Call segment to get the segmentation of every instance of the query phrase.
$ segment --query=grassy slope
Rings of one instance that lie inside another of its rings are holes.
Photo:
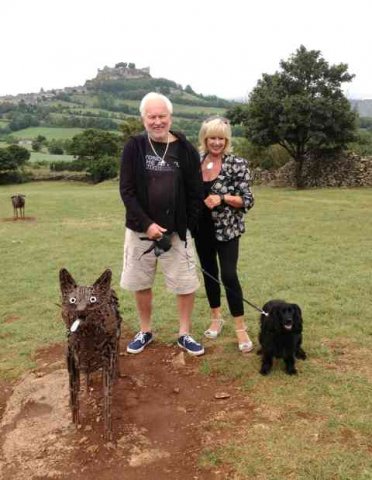
[[[66,139],[71,138],[76,135],[82,132],[83,130],[82,128],[78,128],[46,127],[30,127],[25,129],[16,131],[11,135],[19,139],[33,139],[39,135],[46,136],[47,140],[56,139]]]
[[[60,155],[51,154],[47,152],[33,152],[32,150],[31,155],[29,162],[34,163],[34,162],[43,161],[51,162],[58,161],[72,161],[75,157],[71,155],[66,154]]]
[[[232,464],[236,479],[368,479],[372,477],[370,433],[372,429],[371,370],[370,274],[372,261],[370,209],[372,189],[337,189],[298,191],[283,189],[254,188],[257,204],[247,217],[247,232],[241,240],[240,273],[245,297],[260,305],[270,298],[277,297],[299,303],[303,310],[305,323],[304,346],[310,358],[305,362],[299,362],[300,374],[295,378],[285,376],[279,363],[267,379],[258,375],[259,359],[255,354],[244,357],[238,353],[231,322],[227,324],[223,335],[199,362],[204,374],[217,374],[222,383],[236,378],[252,402],[254,416],[242,413],[239,423],[217,421],[206,426],[216,438],[213,447],[204,450],[201,462],[213,468],[221,464]],[[32,352],[40,346],[64,339],[64,329],[60,319],[58,269],[66,266],[79,282],[89,284],[108,266],[113,270],[113,285],[119,294],[124,321],[133,331],[138,327],[132,296],[118,288],[122,260],[123,210],[115,182],[94,186],[62,183],[39,183],[0,187],[0,219],[5,220],[13,215],[9,197],[15,190],[27,194],[26,215],[35,217],[35,221],[23,222],[1,221],[0,228],[3,280],[0,292],[0,375],[13,378],[32,366]],[[154,324],[159,341],[172,342],[176,339],[177,325],[174,299],[167,294],[160,275],[156,282]],[[201,288],[197,294],[194,316],[194,334],[199,339],[207,324],[208,310],[204,293]],[[256,339],[258,328],[258,314],[247,306],[246,315],[250,333]]]

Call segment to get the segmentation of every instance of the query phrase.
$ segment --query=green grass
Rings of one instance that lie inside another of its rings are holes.
[[[73,157],[75,156],[66,154],[60,155],[51,154],[47,152],[31,152],[31,156],[29,162],[33,163],[41,161],[45,161],[49,163],[56,161],[71,161],[75,158]]]
[[[16,131],[12,135],[19,139],[33,139],[39,135],[45,136],[48,141],[52,139],[65,139],[72,138],[73,136],[83,132],[83,128],[79,128],[45,127],[30,127],[25,129]]]
[[[182,117],[183,113],[193,114],[197,114],[201,115],[206,116],[223,113],[227,109],[217,107],[213,107],[194,105],[189,105],[179,104],[173,103],[173,115],[177,117],[177,116]],[[139,100],[123,100],[121,103],[125,104],[131,107],[138,109],[139,105]]]
[[[190,105],[178,104],[173,102],[174,115],[182,117],[182,113],[192,113],[196,114],[205,115],[205,116],[223,113],[226,109],[218,107],[212,107],[196,105]],[[80,106],[81,109],[86,108],[90,109],[95,107],[98,101],[98,97],[93,95],[86,96],[82,95],[74,95],[73,99],[74,98],[83,102],[84,102],[85,106]],[[127,105],[134,108],[138,111],[139,105],[139,100],[120,99],[115,103],[118,105]],[[190,98],[189,94],[184,94],[183,97],[186,98]]]
[[[239,354],[231,322],[227,322],[222,336],[214,342],[206,340],[207,353],[200,361],[200,369],[203,375],[217,375],[221,382],[237,381],[253,408],[237,417],[227,415],[223,422],[216,419],[205,426],[213,436],[213,442],[202,451],[200,463],[214,471],[226,466],[232,471],[230,479],[293,480],[365,480],[372,478],[371,447],[372,416],[371,391],[372,367],[371,340],[372,336],[371,311],[372,224],[371,219],[372,189],[329,189],[301,191],[255,187],[256,204],[246,218],[246,233],[242,236],[239,269],[245,298],[260,306],[270,298],[283,298],[301,305],[304,317],[304,345],[309,360],[298,362],[299,374],[296,378],[286,376],[279,361],[268,378],[258,375],[260,358],[254,354],[246,356]],[[60,318],[58,272],[61,267],[67,267],[79,283],[91,284],[107,266],[113,269],[113,286],[119,295],[125,325],[134,331],[138,328],[133,296],[118,287],[122,263],[123,209],[115,181],[93,186],[83,184],[50,182],[0,187],[0,244],[2,263],[2,287],[0,291],[0,375],[4,378],[14,378],[33,366],[32,355],[37,348],[64,339],[64,328]],[[177,331],[175,300],[164,290],[162,275],[156,280],[154,300],[154,325],[158,341],[174,342]],[[193,332],[200,339],[209,315],[203,288],[197,292]],[[16,191],[26,194],[26,214],[34,220],[11,222],[12,210],[9,196]],[[258,328],[258,313],[246,305],[246,319],[250,334],[256,343]],[[224,317],[229,320],[224,298]]]

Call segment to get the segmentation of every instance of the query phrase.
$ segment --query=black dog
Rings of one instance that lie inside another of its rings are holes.
[[[264,305],[262,310],[269,315],[261,314],[259,340],[261,347],[258,353],[262,355],[262,363],[260,371],[261,375],[267,375],[270,371],[272,367],[274,357],[284,359],[287,374],[292,375],[297,373],[295,366],[295,358],[306,359],[306,354],[301,347],[302,341],[302,314],[299,305],[287,303],[282,300],[271,300]]]

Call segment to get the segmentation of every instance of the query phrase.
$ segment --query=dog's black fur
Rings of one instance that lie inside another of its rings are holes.
[[[262,354],[262,363],[260,371],[261,375],[267,375],[271,370],[273,363],[273,358],[283,358],[285,365],[286,373],[292,375],[297,373],[295,366],[295,358],[306,359],[306,352],[301,348],[302,340],[302,332],[303,326],[302,313],[300,307],[296,304],[291,304],[281,300],[271,300],[264,305],[262,309],[269,315],[267,316],[261,313],[260,322],[259,342],[261,347],[257,353]]]

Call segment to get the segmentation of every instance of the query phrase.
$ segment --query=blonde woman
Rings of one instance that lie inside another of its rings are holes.
[[[242,291],[237,272],[240,235],[245,232],[244,215],[254,204],[254,198],[250,188],[250,174],[247,160],[231,154],[231,128],[228,120],[222,117],[216,116],[203,121],[199,134],[199,139],[201,155],[201,162],[204,190],[204,207],[195,236],[195,243],[201,266],[208,274],[203,272],[205,288],[211,311],[211,324],[204,334],[207,338],[216,339],[221,332],[224,322],[221,313],[221,285],[209,276],[220,279],[225,288],[227,300],[230,312],[234,319],[239,351],[246,353],[253,349],[253,345],[247,333],[244,317],[244,307],[242,297]]]

